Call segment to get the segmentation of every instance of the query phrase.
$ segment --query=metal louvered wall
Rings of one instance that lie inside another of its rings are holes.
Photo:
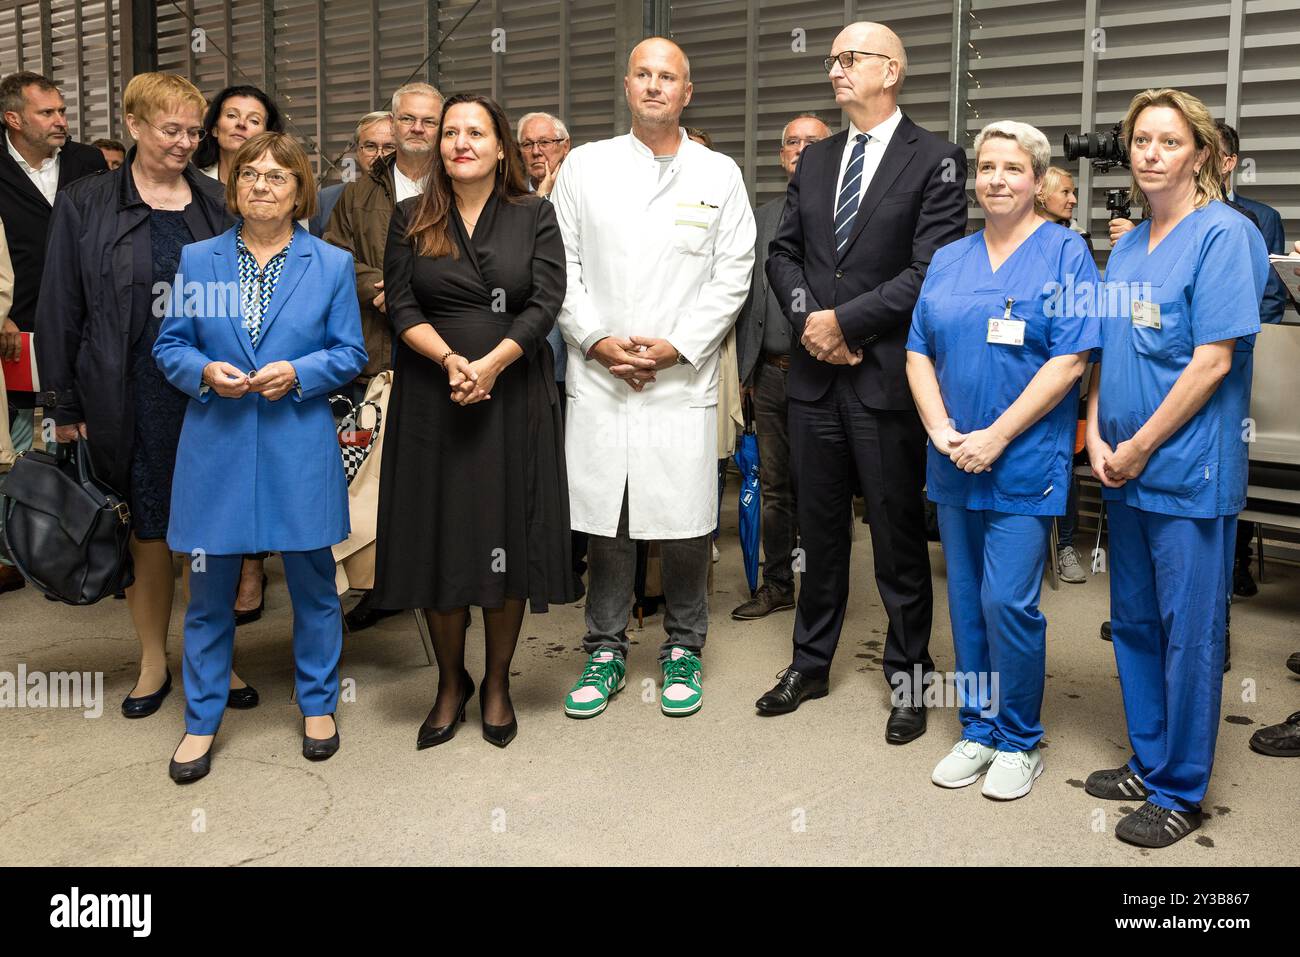
[[[231,83],[251,83],[270,91],[326,176],[348,145],[357,116],[385,104],[393,89],[409,77],[433,82],[446,92],[490,92],[514,116],[542,109],[564,117],[577,144],[627,128],[620,80],[627,48],[649,28],[666,29],[690,55],[695,92],[685,122],[708,129],[718,147],[740,163],[757,202],[777,194],[785,185],[777,160],[780,127],[796,112],[818,111],[834,128],[842,123],[819,62],[843,23],[862,18],[887,22],[905,39],[911,63],[901,102],[912,119],[969,147],[980,126],[995,118],[1017,118],[1042,127],[1059,159],[1062,132],[1107,127],[1120,118],[1134,91],[1170,84],[1191,90],[1242,133],[1241,191],[1278,207],[1293,238],[1300,230],[1300,0],[654,0],[314,0],[156,0],[158,67],[191,77],[208,95]],[[0,74],[23,67],[48,74],[63,86],[74,136],[84,140],[122,132],[119,114],[123,60],[120,24],[135,0],[0,0]],[[1077,175],[1085,202],[1076,215],[1102,233],[1105,188],[1127,184],[1123,171],[1096,178],[1086,166]]]

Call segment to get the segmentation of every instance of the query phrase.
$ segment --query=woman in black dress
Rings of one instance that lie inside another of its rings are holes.
[[[505,115],[496,103],[482,96],[460,95],[447,100],[439,129],[440,161],[435,161],[426,192],[397,205],[388,236],[384,273],[388,312],[398,337],[381,472],[374,603],[377,607],[425,609],[439,667],[437,698],[417,737],[418,749],[440,744],[453,737],[475,687],[463,664],[468,605],[482,606],[486,635],[486,670],[481,689],[484,738],[504,748],[518,730],[508,691],[509,671],[527,600],[535,613],[576,599],[570,565],[568,495],[559,404],[547,336],[562,304],[566,283],[565,252],[551,204],[528,194],[518,153]]]
[[[129,719],[154,714],[173,685],[166,659],[166,643],[175,586],[172,554],[167,545],[172,476],[187,398],[164,379],[150,355],[176,275],[181,246],[219,234],[230,224],[222,186],[200,174],[189,162],[204,133],[199,121],[206,101],[190,82],[173,74],[146,73],[135,76],[123,92],[125,121],[135,143],[120,169],[82,179],[59,193],[54,206],[38,306],[36,348],[42,381],[54,396],[49,406],[56,425],[56,441],[66,443],[85,437],[99,478],[125,494],[131,511],[134,582],[125,593],[141,648],[140,676],[121,708]],[[257,705],[257,692],[232,674],[229,707],[246,708]]]

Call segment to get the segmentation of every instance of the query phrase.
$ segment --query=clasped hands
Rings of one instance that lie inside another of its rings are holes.
[[[472,361],[454,352],[445,359],[444,366],[447,373],[451,400],[461,406],[465,406],[491,399],[491,391],[501,370],[495,361],[488,356]]]
[[[929,432],[931,443],[939,453],[950,458],[954,465],[965,472],[977,474],[992,470],[992,465],[1006,449],[1010,441],[992,427],[961,434],[950,422],[942,427]]]
[[[250,392],[259,393],[271,401],[279,400],[293,387],[298,375],[290,362],[281,360],[272,362],[254,372],[246,373],[229,363],[218,361],[210,362],[203,368],[202,380],[220,396],[227,398],[239,398]]]
[[[591,356],[607,368],[611,375],[622,380],[636,392],[641,392],[647,383],[655,381],[657,371],[668,368],[678,363],[679,351],[666,339],[633,335],[627,338],[608,336],[598,341],[589,352]]]
[[[806,319],[801,342],[807,351],[817,360],[837,365],[858,365],[862,360],[862,349],[853,352],[849,351],[833,309],[810,312]]]
[[[1134,438],[1121,442],[1113,449],[1102,439],[1092,436],[1087,444],[1090,466],[1094,475],[1106,488],[1121,488],[1128,480],[1135,479],[1141,474],[1150,458],[1151,452]]]

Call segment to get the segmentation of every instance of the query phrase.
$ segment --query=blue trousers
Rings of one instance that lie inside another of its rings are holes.
[[[226,706],[232,663],[235,631],[234,604],[243,555],[207,555],[205,571],[190,573],[190,602],[185,616],[183,673],[186,696],[186,729],[189,734],[209,735],[217,732]],[[293,648],[295,661],[297,701],[304,716],[322,716],[335,712],[339,693],[338,668],[342,644],[342,619],[335,583],[335,565],[331,549],[321,548],[310,552],[281,552],[293,609]]]
[[[1202,519],[1171,516],[1138,510],[1118,502],[1108,502],[1112,636],[1133,756],[1128,765],[1143,778],[1152,802],[1167,809],[1197,811],[1208,787],[1219,725],[1223,675],[1226,591],[1232,571],[1237,516]]]
[[[956,662],[959,712],[964,738],[1003,751],[1027,751],[1037,747],[1042,737],[1041,709],[1044,692],[1046,621],[1038,606],[1051,526],[1051,516],[1020,515],[939,504],[936,508],[947,569],[947,584]]]

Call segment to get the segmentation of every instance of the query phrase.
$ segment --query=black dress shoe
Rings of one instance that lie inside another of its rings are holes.
[[[1248,564],[1239,564],[1235,567],[1233,581],[1233,594],[1240,597],[1253,597],[1258,594],[1258,587],[1250,571]]]
[[[157,691],[151,694],[138,697],[127,696],[122,702],[121,709],[123,716],[127,718],[141,718],[149,716],[155,713],[169,693],[172,687],[172,680],[169,669],[164,683]]]
[[[327,760],[339,750],[340,742],[336,717],[332,712],[331,716],[335,723],[335,733],[328,739],[318,739],[307,736],[305,729],[305,717],[302,750],[304,758],[315,761]]]
[[[504,748],[516,737],[518,730],[517,716],[511,703],[512,719],[505,725],[492,725],[483,720],[482,729],[483,738],[498,747]],[[480,704],[484,703],[484,696],[480,694]],[[507,686],[507,701],[510,701]]]
[[[372,592],[367,591],[354,607],[344,616],[348,632],[356,632],[370,627],[380,620],[398,614],[399,610],[386,610],[373,607],[370,600]]]
[[[1300,674],[1300,652],[1296,652],[1289,656],[1286,665],[1288,669],[1297,674]]]
[[[260,697],[256,689],[249,685],[239,688],[229,688],[227,707],[232,709],[245,710],[256,707],[259,703]]]
[[[1111,621],[1108,620],[1103,622],[1100,628],[1100,636],[1103,641],[1112,641],[1112,630]]]
[[[892,708],[886,726],[886,741],[892,744],[905,744],[921,736],[926,731],[927,719],[925,707],[896,706]]]
[[[262,594],[258,606],[254,609],[246,611],[235,610],[235,625],[238,626],[253,622],[260,619],[264,610],[265,602],[265,592],[268,582],[268,577],[263,573],[262,580]]]
[[[178,784],[191,783],[209,774],[211,763],[211,754],[215,741],[215,736],[207,751],[200,757],[188,762],[176,762],[174,755],[169,764],[169,775],[174,782]]]
[[[449,724],[439,726],[432,724],[436,707],[436,702],[420,728],[417,737],[417,751],[445,743],[455,736],[458,724],[466,721],[466,707],[476,688],[467,672],[462,675],[465,689],[456,715]]]
[[[1252,736],[1249,742],[1251,749],[1264,755],[1280,757],[1300,757],[1300,711],[1292,714],[1282,723],[1257,730]]]
[[[792,713],[806,700],[824,697],[828,694],[828,680],[808,677],[792,669],[787,669],[780,677],[778,684],[757,700],[755,706],[759,714],[768,716]]]

